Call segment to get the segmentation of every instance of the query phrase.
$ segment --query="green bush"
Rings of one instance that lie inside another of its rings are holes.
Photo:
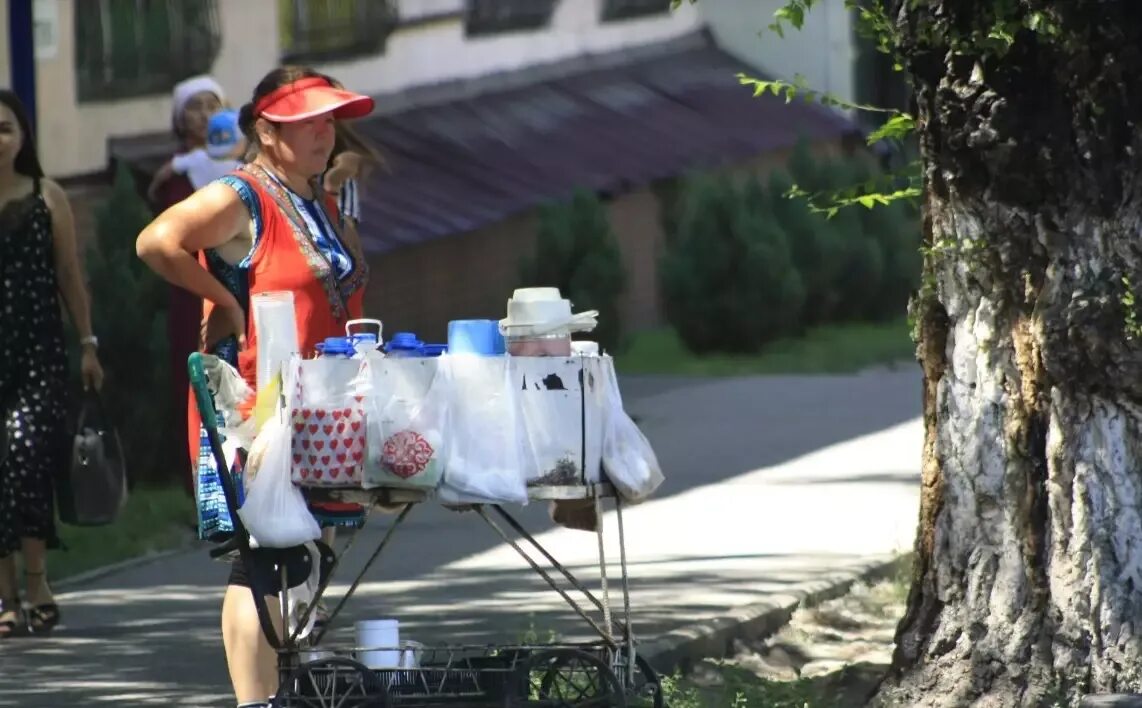
[[[521,263],[520,274],[523,287],[546,286],[557,287],[573,304],[576,311],[599,310],[599,323],[595,331],[586,336],[595,341],[606,351],[617,352],[622,349],[623,333],[618,301],[626,286],[626,274],[617,238],[610,225],[606,208],[594,193],[578,190],[569,203],[550,205],[541,211],[535,254]]]
[[[749,187],[739,190],[726,178],[699,177],[688,181],[683,191],[682,212],[674,240],[668,246],[660,262],[660,276],[667,317],[691,352],[754,352],[765,344],[793,330],[800,321],[805,289],[790,256],[786,236],[764,204],[757,204],[757,191]]]
[[[821,215],[812,212],[808,203],[802,198],[789,198],[785,196],[794,183],[781,169],[770,173],[768,184],[769,199],[773,206],[773,215],[786,233],[793,262],[804,282],[805,297],[803,325],[812,326],[832,321],[835,317],[840,298],[837,285],[844,263],[842,248],[842,237],[835,225]]]
[[[103,397],[109,415],[117,425],[127,460],[129,472],[135,481],[155,482],[179,480],[184,470],[170,461],[186,457],[172,453],[183,452],[185,446],[172,448],[171,412],[167,335],[165,323],[166,287],[135,255],[136,236],[152,219],[147,206],[138,194],[134,180],[126,166],[120,164],[109,199],[97,212],[95,241],[87,252],[86,265],[92,296],[92,327],[100,338],[100,360],[106,373]]]

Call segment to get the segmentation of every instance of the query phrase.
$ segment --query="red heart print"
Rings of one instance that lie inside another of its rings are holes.
[[[307,420],[311,417],[312,413],[313,412],[309,409],[305,409],[303,408],[301,412],[302,414],[303,419]]]
[[[345,427],[345,422],[341,422],[337,424],[337,430],[338,434],[343,434],[345,430],[346,426]]]
[[[308,427],[310,434],[316,434],[319,428],[320,427],[316,424],[310,424]]]
[[[347,455],[344,453],[340,453],[336,455],[336,458],[339,463],[343,464],[345,463],[347,459]]]
[[[318,420],[323,420],[326,414],[326,411],[322,409],[318,410],[317,410],[315,414]]]
[[[302,461],[303,457],[303,455],[299,454],[294,454],[293,457],[293,461],[295,465],[299,465]]]
[[[354,461],[360,463],[363,458],[363,451],[358,451],[353,453],[353,457]]]
[[[302,468],[300,472],[300,475],[302,479],[308,479],[308,478],[310,474],[310,470],[306,468]]]
[[[319,451],[323,449],[325,445],[325,442],[321,440],[316,440],[318,441],[314,441],[314,447]]]
[[[301,444],[303,449],[308,450],[310,447],[310,440],[307,438],[303,439],[302,438]]]
[[[353,432],[358,432],[361,426],[361,422],[359,421],[354,421],[350,424]]]
[[[349,418],[352,414],[352,409],[348,408],[347,408],[342,411],[344,417]]]
[[[334,427],[333,425],[327,425],[323,426],[323,432],[327,435],[331,435],[333,431]]]
[[[354,399],[357,403],[362,403],[364,400],[364,396],[355,396]]]
[[[305,424],[303,423],[296,423],[294,426],[294,431],[297,433],[301,433],[305,428]]]
[[[308,458],[310,465],[314,465],[316,464],[317,456],[315,455],[309,455]]]
[[[336,479],[339,475],[340,470],[337,468],[332,468],[330,471],[330,477]]]
[[[332,439],[328,442],[331,450],[336,450],[338,447],[340,443],[337,439]]]
[[[322,479],[323,475],[323,470],[319,469],[317,469],[313,471],[314,477],[317,479]]]
[[[340,419],[343,415],[342,411],[338,410],[336,410],[332,412],[333,419],[335,420],[335,421]]]
[[[344,473],[345,473],[347,477],[351,478],[354,476],[355,470],[353,467],[345,467],[344,469]]]
[[[349,451],[353,446],[356,438],[351,437],[347,437],[343,439],[343,446],[346,451]]]
[[[328,466],[330,461],[330,456],[326,455],[321,457],[321,461],[323,465]]]

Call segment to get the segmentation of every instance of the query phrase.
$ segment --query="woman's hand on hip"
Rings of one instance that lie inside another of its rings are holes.
[[[217,305],[211,309],[210,313],[201,323],[200,343],[204,351],[210,351],[216,344],[230,336],[236,337],[239,349],[244,350],[246,346],[246,318],[241,306],[235,303],[228,305]]]

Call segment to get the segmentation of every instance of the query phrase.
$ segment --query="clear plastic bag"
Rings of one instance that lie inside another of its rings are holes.
[[[358,392],[364,394],[368,425],[368,448],[363,483],[364,488],[385,487],[436,489],[442,478],[446,453],[449,387],[446,373],[441,373],[440,358],[393,358],[371,353],[366,357]]]
[[[604,368],[609,386],[609,392],[603,443],[602,460],[603,467],[609,480],[625,501],[636,503],[645,500],[661,485],[664,479],[658,460],[649,442],[636,424],[624,410],[615,372],[612,364]]]
[[[289,423],[279,414],[267,422],[253,443],[247,461],[250,479],[245,500],[237,513],[258,547],[284,548],[303,544],[320,538],[321,532],[319,525],[310,513],[301,491],[291,482],[291,440]]]
[[[364,398],[356,392],[356,383],[363,363],[358,360],[335,358],[319,358],[310,360],[294,360],[293,369],[294,374],[286,385],[292,389],[289,420],[292,434],[292,478],[295,483],[304,486],[331,487],[360,487],[367,448],[367,431]]]
[[[508,367],[508,356],[486,357],[474,355],[447,355],[441,358],[442,372],[446,374],[450,391],[449,420],[450,438],[447,451],[444,480],[437,495],[446,503],[528,503],[525,471],[535,465],[527,464],[528,448],[518,397],[511,382]]]

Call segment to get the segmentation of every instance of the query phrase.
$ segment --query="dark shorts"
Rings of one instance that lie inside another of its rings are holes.
[[[280,591],[281,581],[280,570],[275,569],[274,561],[265,555],[259,555],[259,550],[251,551],[254,561],[253,572],[257,574],[259,588],[266,594],[275,594]],[[309,552],[302,547],[298,547],[289,551],[289,586],[294,587],[304,582],[309,578],[312,568]],[[252,588],[251,570],[240,555],[231,561],[231,570],[227,584],[240,587]],[[320,576],[321,582],[325,582],[332,568],[334,557],[332,550],[319,540],[316,545],[321,555],[320,561],[321,565]]]

